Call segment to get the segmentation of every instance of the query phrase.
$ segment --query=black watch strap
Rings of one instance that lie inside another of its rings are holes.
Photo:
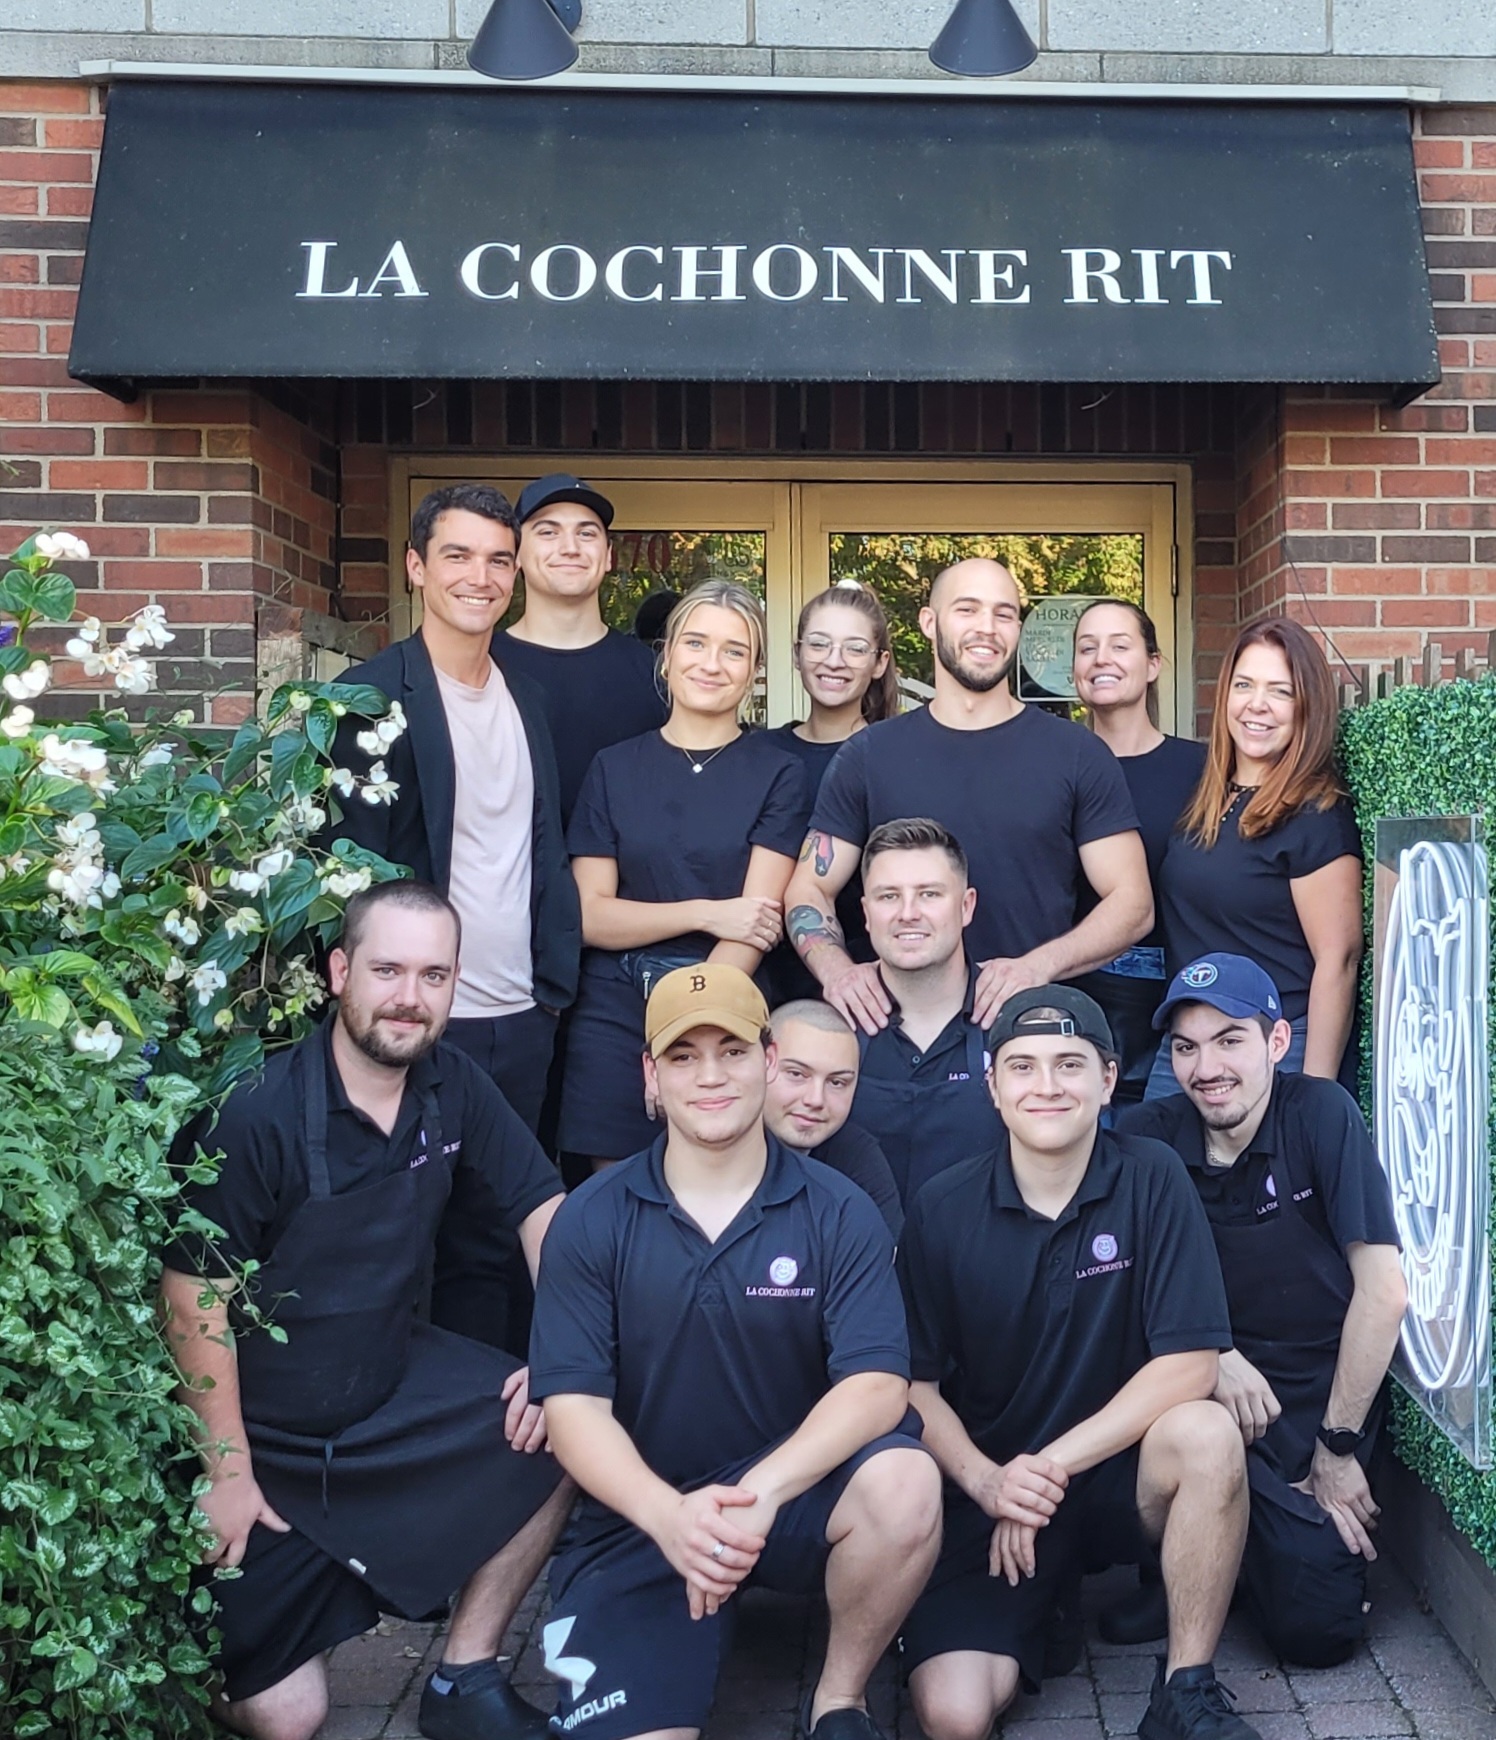
[[[1317,1440],[1335,1457],[1353,1456],[1363,1442],[1365,1435],[1364,1430],[1354,1430],[1347,1428],[1334,1428],[1321,1424],[1316,1433]]]

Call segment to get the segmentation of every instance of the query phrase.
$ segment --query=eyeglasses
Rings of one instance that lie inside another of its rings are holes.
[[[839,651],[844,660],[850,664],[859,664],[867,662],[875,655],[876,649],[870,641],[860,638],[854,638],[837,641],[824,634],[810,632],[798,644],[801,651],[812,660],[818,662],[825,660],[835,650]]]

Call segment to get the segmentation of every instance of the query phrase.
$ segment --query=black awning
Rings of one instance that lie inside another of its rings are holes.
[[[1239,381],[1357,383],[1417,390],[1440,377],[1406,111],[1375,104],[1026,100],[204,83],[139,82],[114,88],[69,368],[84,380],[252,376],[799,380]]]

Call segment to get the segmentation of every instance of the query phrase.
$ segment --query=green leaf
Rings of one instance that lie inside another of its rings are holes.
[[[375,686],[364,684],[333,683],[322,684],[320,692],[329,701],[346,707],[350,713],[375,719],[385,716],[390,710],[390,699]]]
[[[98,1659],[90,1650],[74,1645],[59,1662],[54,1670],[53,1682],[55,1690],[62,1691],[75,1689],[91,1680],[98,1669]]]
[[[136,879],[172,861],[180,852],[182,846],[168,835],[163,833],[149,838],[126,855],[118,870],[122,880],[128,881]]]
[[[64,575],[55,571],[47,571],[34,575],[20,569],[11,569],[0,582],[0,609],[14,616],[29,613],[49,622],[64,624],[72,619],[76,607],[76,589],[73,582]]]
[[[338,726],[338,718],[330,701],[326,699],[318,699],[313,704],[305,719],[304,726],[308,740],[314,749],[323,755],[331,748]]]
[[[267,924],[277,927],[293,914],[299,917],[318,895],[319,882],[315,866],[309,857],[299,857],[279,876],[272,881],[264,896],[264,907]]]
[[[193,794],[186,807],[184,820],[189,838],[197,842],[205,841],[218,825],[221,798],[216,792],[199,790]]]
[[[32,977],[11,984],[10,995],[16,1014],[24,1020],[40,1022],[58,1031],[76,1018],[72,1002],[60,988],[43,984]]]

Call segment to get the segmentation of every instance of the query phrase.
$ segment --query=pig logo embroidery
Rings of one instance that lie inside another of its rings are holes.
[[[1107,1232],[1096,1236],[1092,1243],[1092,1254],[1099,1263],[1111,1263],[1117,1256],[1119,1247],[1116,1238]]]
[[[780,1256],[772,1261],[769,1267],[769,1279],[774,1286],[783,1288],[792,1285],[798,1276],[799,1270],[797,1261],[790,1256]]]

